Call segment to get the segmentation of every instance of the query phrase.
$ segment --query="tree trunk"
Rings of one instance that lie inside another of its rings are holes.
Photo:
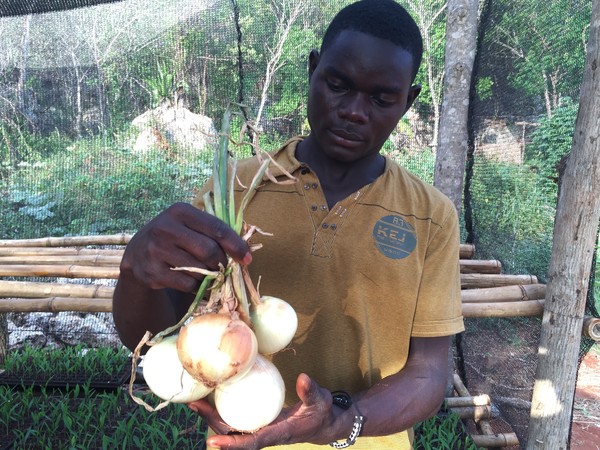
[[[600,218],[600,164],[597,157],[600,152],[600,88],[600,0],[594,0],[587,57],[572,148],[560,185],[544,312],[538,353],[539,357],[533,394],[527,446],[528,450],[538,449],[551,450],[568,448],[579,352],[588,285],[596,235]]]
[[[468,132],[467,124],[470,86],[476,47],[478,0],[449,0],[447,6],[444,95],[441,110],[438,144],[436,159],[434,184],[453,201],[459,214],[462,207],[463,182],[467,150]]]

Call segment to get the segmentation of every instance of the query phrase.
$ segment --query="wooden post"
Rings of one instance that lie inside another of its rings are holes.
[[[600,163],[598,159],[600,152],[600,78],[600,0],[593,0],[592,14],[583,83],[581,88],[579,109],[571,152],[560,180],[552,250],[538,355],[538,362],[533,392],[526,450],[556,450],[569,448],[569,434],[571,423],[580,344],[591,265],[600,217]]]

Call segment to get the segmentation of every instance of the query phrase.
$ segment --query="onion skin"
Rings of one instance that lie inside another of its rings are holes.
[[[230,427],[241,432],[254,432],[272,422],[280,413],[284,405],[285,393],[285,387],[283,379],[274,364],[259,354],[254,365],[249,372],[242,377],[218,386],[214,392],[215,406],[221,417]]]
[[[181,328],[177,342],[177,347],[179,358],[183,366],[190,374],[194,378],[209,387],[214,388],[219,384],[245,374],[254,364],[258,350],[256,337],[248,325],[241,320],[232,318],[225,314],[204,314],[193,319],[185,326]]]
[[[267,296],[262,296],[258,305],[252,305],[250,315],[254,328],[258,343],[258,352],[264,355],[268,355],[276,353],[284,349],[292,340],[296,332],[298,324],[297,314],[291,305],[283,300],[275,297]]]
[[[188,373],[184,369],[179,359],[176,346],[177,336],[169,336],[164,338],[158,343],[150,347],[143,360],[143,375],[147,385],[154,394],[160,398],[175,403],[187,403],[203,398],[213,390],[195,379]]]

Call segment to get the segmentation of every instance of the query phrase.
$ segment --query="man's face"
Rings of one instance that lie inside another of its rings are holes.
[[[310,84],[308,100],[308,118],[311,129],[311,137],[327,156],[341,162],[353,162],[370,155],[377,154],[388,137],[418,94],[420,87],[411,87],[413,63],[412,56],[405,50],[388,41],[364,33],[346,30],[342,32],[320,56],[316,51],[310,54]]]

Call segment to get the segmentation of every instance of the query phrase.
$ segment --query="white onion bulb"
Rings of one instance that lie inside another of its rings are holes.
[[[250,315],[258,343],[258,352],[264,355],[269,355],[283,350],[292,340],[296,332],[298,324],[298,320],[296,312],[290,304],[283,300],[275,297],[267,296],[262,296],[259,305],[252,305]]]
[[[219,384],[247,372],[254,364],[258,350],[256,337],[248,325],[241,320],[232,318],[225,314],[214,314],[210,313],[195,317],[185,326],[181,328],[177,342],[177,347],[179,358],[184,368],[189,372],[192,377],[210,387],[215,387]]]
[[[213,389],[209,388],[200,382],[194,379],[190,374],[185,371],[179,359],[176,344],[177,336],[169,336],[164,338],[157,344],[151,346],[143,359],[143,375],[146,383],[152,392],[163,400],[168,400],[175,403],[188,403],[202,398],[209,394]]]
[[[224,383],[216,388],[214,392],[215,405],[221,417],[229,426],[238,431],[245,432],[253,432],[271,423],[279,414],[283,407],[285,396],[285,385],[280,373],[273,363],[262,356],[258,355],[255,363],[248,373],[242,377],[230,382]]]

